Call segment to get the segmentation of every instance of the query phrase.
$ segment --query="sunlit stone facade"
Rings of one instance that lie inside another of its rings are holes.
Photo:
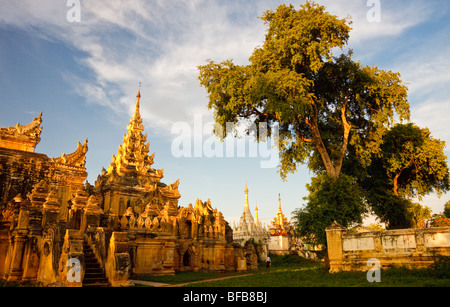
[[[45,285],[52,284],[71,286],[101,285],[126,286],[131,275],[166,274],[187,270],[210,270],[219,271],[247,269],[243,247],[233,243],[232,231],[221,212],[214,208],[209,200],[205,202],[198,200],[186,207],[179,207],[179,180],[169,185],[162,182],[163,170],[152,168],[155,154],[149,155],[149,146],[140,114],[140,93],[138,93],[135,110],[121,144],[108,169],[103,169],[93,186],[84,183],[87,177],[85,166],[87,142],[79,143],[74,153],[54,158],[33,151],[40,140],[42,113],[28,125],[0,128],[0,278],[12,281],[38,281]],[[105,280],[92,273],[92,265],[97,265],[104,274]]]

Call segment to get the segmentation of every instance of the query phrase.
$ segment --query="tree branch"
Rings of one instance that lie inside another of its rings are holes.
[[[350,131],[351,129],[351,124],[349,124],[346,118],[346,114],[347,102],[349,101],[346,101],[343,106],[341,110],[341,118],[343,125],[344,130],[343,141],[341,149],[341,153],[338,162],[336,166],[337,172],[340,173],[342,166],[344,157],[347,150],[349,138]]]

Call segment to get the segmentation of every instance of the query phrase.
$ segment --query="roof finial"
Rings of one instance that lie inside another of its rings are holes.
[[[141,94],[140,96],[141,81],[140,83],[139,81],[139,90],[137,96],[136,95],[137,99],[134,113],[134,117],[139,117],[140,101]]]
[[[279,192],[279,199],[278,197],[279,203],[279,211],[281,211],[281,197]]]
[[[139,86],[138,97],[140,97],[140,91],[142,84],[142,82],[139,82]]]

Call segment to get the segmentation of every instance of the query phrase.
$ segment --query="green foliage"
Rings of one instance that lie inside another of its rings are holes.
[[[209,98],[209,108],[214,110],[215,121],[226,131],[226,122],[236,123],[243,120],[258,125],[261,121],[269,124],[268,135],[275,124],[279,127],[280,174],[283,179],[288,174],[297,170],[297,165],[307,163],[311,169],[317,172],[326,171],[329,176],[336,178],[340,175],[343,161],[349,143],[353,146],[358,157],[366,163],[371,154],[378,151],[382,134],[393,122],[396,115],[401,119],[409,119],[409,105],[407,101],[407,90],[398,73],[380,70],[373,66],[364,66],[352,60],[352,51],[337,56],[333,56],[333,51],[346,46],[351,28],[349,19],[341,19],[326,12],[325,7],[308,1],[297,10],[291,5],[280,5],[276,11],[268,11],[260,18],[269,26],[263,45],[255,49],[249,60],[251,64],[244,66],[236,65],[230,59],[219,64],[212,61],[198,68],[200,84],[206,88]]]
[[[411,204],[410,200],[397,196],[389,190],[384,190],[380,188],[376,188],[372,190],[366,190],[366,200],[373,212],[377,215],[381,222],[386,224],[386,229],[394,229],[411,228],[413,224],[408,213],[408,209]]]
[[[430,209],[411,202],[410,198],[424,196],[434,191],[440,194],[449,190],[449,173],[444,150],[445,143],[437,139],[432,138],[428,129],[422,129],[411,123],[409,124],[398,124],[390,129],[383,135],[380,153],[372,156],[371,164],[366,168],[358,166],[359,173],[353,175],[360,177],[361,185],[364,189],[367,203],[382,222],[386,223],[389,229],[417,227],[423,227],[423,220],[430,217]],[[344,167],[344,172],[355,172],[355,164],[351,157]]]
[[[449,173],[444,152],[445,142],[432,138],[429,129],[422,129],[411,123],[404,125],[400,124],[395,126],[387,132],[383,138],[382,155],[381,159],[384,168],[393,188],[394,194],[409,197],[420,197],[434,191],[440,194],[449,189]]]
[[[426,227],[425,220],[430,219],[432,210],[429,207],[425,206],[420,205],[422,204],[417,203],[413,203],[411,202],[407,209],[408,217],[412,224],[412,228],[424,228]]]
[[[305,238],[308,243],[321,244],[326,245],[326,234],[325,229],[335,221],[346,227],[362,223],[362,218],[366,212],[366,208],[363,196],[363,191],[359,186],[355,178],[342,174],[338,179],[332,178],[323,173],[312,179],[311,184],[307,186],[310,193],[305,199],[307,202],[305,208],[297,210],[293,212],[293,220],[295,228],[295,233],[298,237]]]
[[[446,278],[450,278],[450,256],[446,256],[438,255],[438,257],[435,261],[431,268],[433,269],[432,274],[438,278],[442,278],[442,279]]]
[[[446,218],[450,218],[450,201],[447,201],[444,206],[444,209],[443,214]]]
[[[290,254],[282,255],[270,254],[271,261],[272,267],[279,267],[298,266],[302,266],[317,265],[317,261],[307,259],[295,254],[291,255]]]
[[[374,223],[372,223],[368,226],[366,227],[373,231],[383,231],[384,229],[384,227],[382,225]]]

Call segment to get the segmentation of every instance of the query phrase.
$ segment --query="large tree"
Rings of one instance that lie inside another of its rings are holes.
[[[373,153],[378,152],[381,138],[385,130],[394,122],[395,118],[409,119],[409,105],[407,99],[407,90],[398,73],[381,70],[373,66],[364,66],[353,60],[351,51],[343,52],[337,57],[333,57],[333,52],[346,46],[351,29],[349,20],[339,18],[326,12],[325,7],[308,1],[297,10],[291,5],[280,5],[275,12],[269,10],[260,18],[269,26],[263,45],[255,49],[247,65],[235,65],[231,59],[220,63],[212,61],[199,68],[201,85],[206,88],[209,96],[209,108],[214,109],[215,121],[226,131],[226,122],[237,122],[244,119],[253,123],[268,122],[269,129],[275,125],[279,128],[280,173],[283,178],[289,173],[296,171],[298,164],[308,163],[310,169],[319,172],[325,170],[329,177],[337,179],[341,173],[343,162],[350,144],[362,165],[368,164]]]

